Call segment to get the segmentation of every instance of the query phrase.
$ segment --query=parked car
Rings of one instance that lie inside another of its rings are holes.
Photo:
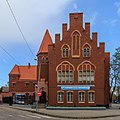
[[[112,103],[119,104],[120,104],[120,100],[113,100]]]

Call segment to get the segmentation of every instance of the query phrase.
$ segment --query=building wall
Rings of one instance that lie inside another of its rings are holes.
[[[21,76],[17,75],[13,75],[9,74],[9,92],[13,93],[17,93],[15,94],[19,93],[24,94],[29,93],[30,96],[32,92],[33,94],[35,91],[35,82],[37,85],[37,80],[20,80],[19,77]],[[28,87],[27,85],[26,87],[26,83],[29,83]],[[17,85],[13,86],[13,84],[14,83]]]
[[[102,105],[107,106],[109,103],[109,57],[110,55],[104,51],[104,43],[100,43],[98,48],[97,43],[97,33],[92,33],[92,38],[90,38],[90,23],[86,23],[85,26],[85,28],[83,28],[83,15],[82,13],[78,13],[76,14],[70,14],[70,27],[68,30],[67,24],[63,24],[62,27],[62,39],[60,42],[60,35],[58,34],[56,34],[55,39],[55,44],[51,45],[49,45],[48,58],[49,56],[49,72],[48,95],[48,101],[50,106],[91,106]],[[92,63],[95,67],[95,78],[94,87],[91,87],[90,90],[94,90],[95,92],[95,102],[93,103],[89,103],[87,102],[88,98],[88,91],[85,91],[85,94],[86,98],[85,103],[78,103],[78,91],[73,91],[73,95],[74,101],[73,103],[67,103],[66,100],[66,92],[68,91],[64,91],[64,102],[62,103],[57,103],[57,91],[61,90],[60,89],[57,85],[88,85],[88,83],[78,83],[78,73],[77,68],[82,62],[86,62],[84,61],[88,61]],[[57,73],[56,68],[59,64],[63,62],[63,61],[67,61],[74,66],[75,71],[74,72],[74,82],[72,83],[57,83]],[[71,43],[72,45],[72,36],[71,36],[74,31],[76,31],[80,33],[81,34],[80,47],[79,45],[80,51],[79,56],[75,57],[76,56],[72,56],[72,54],[78,54],[78,51],[74,51],[77,53],[73,53]],[[91,46],[91,53],[90,57],[85,58],[82,54],[82,46],[87,43]],[[69,54],[70,52],[69,58],[62,58],[61,53],[61,49],[63,44],[66,44],[70,46],[70,47]]]

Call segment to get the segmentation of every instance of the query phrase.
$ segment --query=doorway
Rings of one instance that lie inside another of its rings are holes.
[[[42,94],[39,98],[39,103],[46,103],[46,92],[42,91]]]

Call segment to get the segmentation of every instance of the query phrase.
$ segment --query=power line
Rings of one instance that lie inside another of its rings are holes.
[[[0,48],[7,54],[16,62],[20,65],[20,63],[8,52],[0,45]]]
[[[6,0],[6,4],[7,3],[13,17],[18,28],[23,38],[23,39],[25,42],[29,50],[35,59],[35,56],[30,47],[21,29],[19,24],[18,23],[18,22],[14,13],[11,6],[10,5],[9,1],[7,0]]]

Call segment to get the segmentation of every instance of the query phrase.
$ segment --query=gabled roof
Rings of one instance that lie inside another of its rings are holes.
[[[19,66],[15,64],[15,65],[9,74],[15,74],[19,75]]]
[[[37,55],[40,53],[44,53],[48,52],[48,46],[49,44],[53,44],[51,37],[49,33],[48,29],[47,29],[43,38],[42,42],[38,51]]]
[[[32,65],[25,66],[21,66],[15,65],[9,74],[10,75],[15,74],[20,75],[19,81],[20,80],[37,80],[37,66],[30,66]]]

